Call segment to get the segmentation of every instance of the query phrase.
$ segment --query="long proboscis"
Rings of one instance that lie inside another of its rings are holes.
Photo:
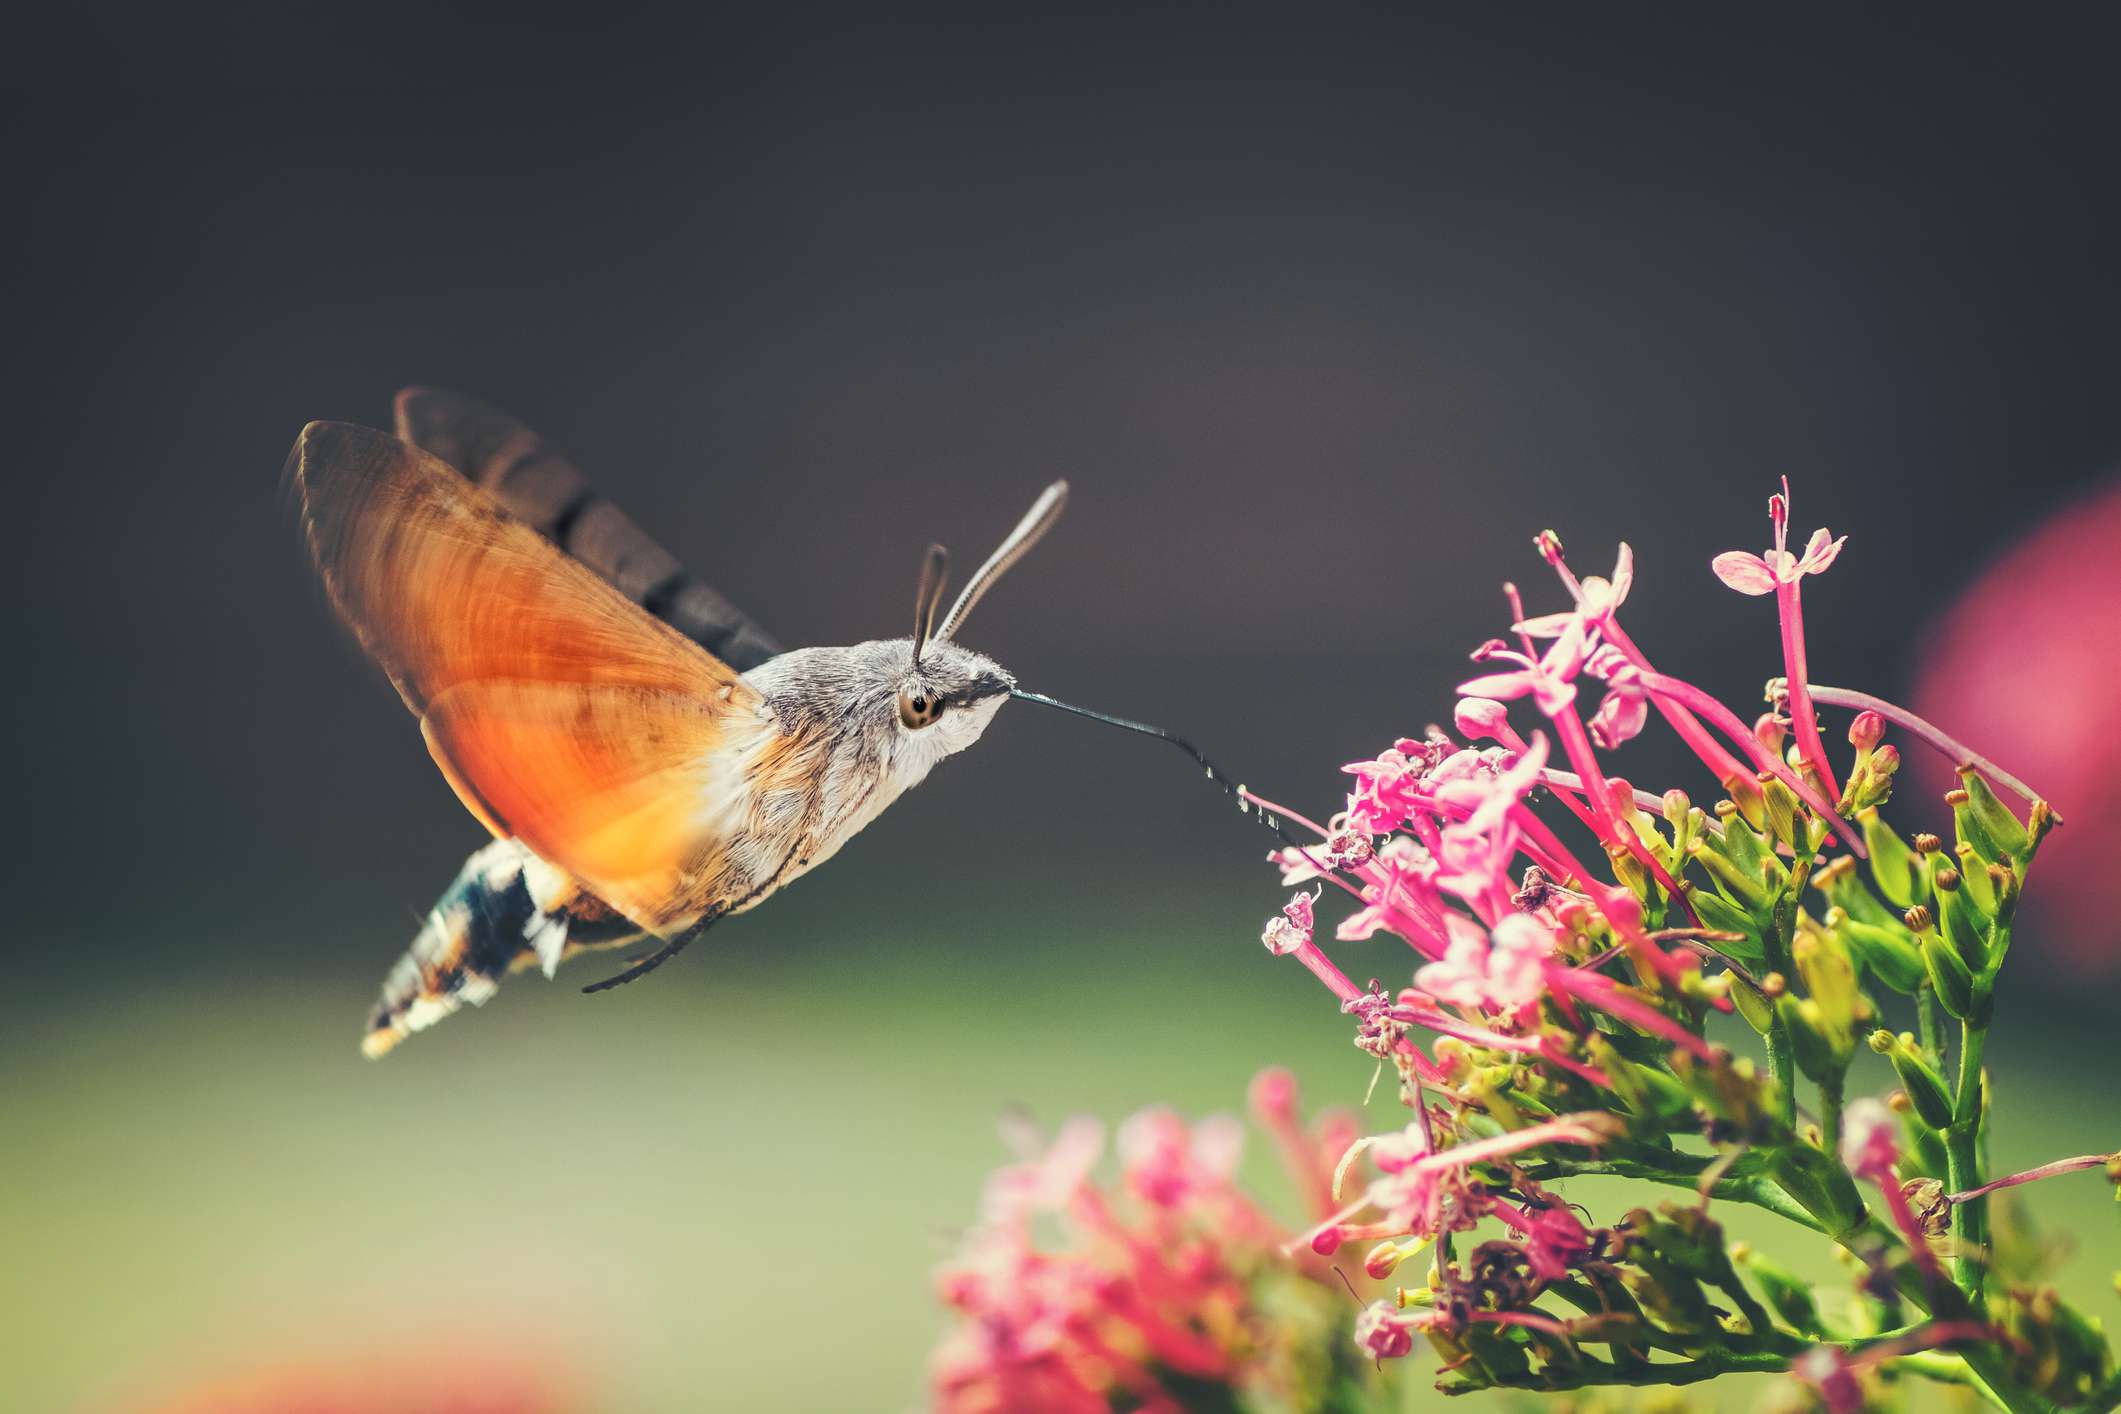
[[[1305,852],[1315,847],[1292,837],[1277,816],[1254,802],[1248,795],[1245,788],[1225,773],[1191,741],[1165,729],[1068,703],[1046,695],[1012,688],[1011,697],[1168,742],[1184,753],[1203,769],[1208,779],[1240,802],[1240,809],[1253,816],[1287,845]]]

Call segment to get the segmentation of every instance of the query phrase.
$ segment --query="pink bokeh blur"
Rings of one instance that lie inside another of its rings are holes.
[[[1938,623],[1921,661],[1913,697],[1916,710],[2049,796],[2065,825],[2046,841],[2029,878],[2020,940],[2058,969],[2086,979],[2121,977],[2121,928],[2108,873],[2121,846],[2121,478],[2063,507],[1989,564]],[[1930,752],[1908,751],[1919,787],[1933,795],[1955,785],[1948,764]]]

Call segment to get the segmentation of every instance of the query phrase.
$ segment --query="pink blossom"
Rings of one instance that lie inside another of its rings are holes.
[[[1233,1176],[1242,1148],[1242,1130],[1230,1116],[1210,1116],[1191,1129],[1173,1112],[1162,1107],[1139,1112],[1120,1125],[1116,1140],[1128,1189],[1153,1207],[1174,1208],[1190,1200],[1225,1188]]]
[[[1315,927],[1314,908],[1318,893],[1304,893],[1299,891],[1291,897],[1280,916],[1269,920],[1263,929],[1262,940],[1268,951],[1278,956],[1287,956],[1312,942]]]
[[[1502,827],[1527,794],[1539,786],[1550,749],[1543,733],[1535,733],[1525,751],[1508,753],[1497,750],[1457,753],[1437,768],[1432,799],[1436,804],[1462,811],[1462,823],[1467,829],[1486,832]]]
[[[1882,1186],[1898,1183],[1894,1171],[1899,1160],[1898,1123],[1889,1108],[1875,1099],[1864,1098],[1850,1103],[1844,1114],[1841,1158],[1852,1173]]]
[[[1574,619],[1598,626],[1608,623],[1631,591],[1634,571],[1631,547],[1625,541],[1619,545],[1614,572],[1609,580],[1595,575],[1576,580],[1560,557],[1558,543],[1543,535],[1539,543],[1542,552],[1560,575],[1577,603],[1574,611],[1526,619],[1515,625],[1517,630],[1535,638],[1552,638],[1561,635]]]
[[[1390,1302],[1376,1301],[1366,1307],[1355,1322],[1354,1335],[1356,1345],[1374,1360],[1403,1358],[1412,1352],[1415,1332],[1431,1319],[1432,1313],[1411,1314],[1400,1310]]]
[[[1528,915],[1516,912],[1500,921],[1491,932],[1454,913],[1446,919],[1451,942],[1444,958],[1421,967],[1414,977],[1416,986],[1444,1003],[1512,1014],[1534,1002],[1545,991],[1544,963],[1555,947],[1552,933]]]
[[[1859,1414],[1865,1406],[1864,1394],[1854,1366],[1839,1349],[1823,1345],[1814,1347],[1798,1357],[1791,1367],[1791,1374],[1817,1391],[1829,1414]]]
[[[1507,709],[1503,704],[1490,698],[1468,697],[1461,699],[1454,710],[1454,724],[1461,735],[1472,741],[1491,740],[1503,740],[1505,733],[1509,731]]]
[[[1528,1260],[1535,1275],[1549,1281],[1563,1279],[1590,1251],[1589,1233],[1568,1208],[1557,1204],[1531,1215],[1529,1228],[1524,1240]]]
[[[1640,734],[1646,724],[1649,699],[1638,667],[1620,650],[1610,645],[1603,645],[1586,661],[1585,672],[1606,684],[1607,690],[1588,725],[1593,742],[1602,749],[1611,750]]]
[[[1395,831],[1421,801],[1424,779],[1434,763],[1420,753],[1421,744],[1403,738],[1373,760],[1351,763],[1342,770],[1357,777],[1357,784],[1348,797],[1347,821],[1350,826],[1373,835]]]
[[[998,1224],[1020,1221],[1036,1213],[1061,1210],[1081,1187],[1103,1150],[1103,1127],[1096,1119],[1080,1115],[1065,1122],[1050,1144],[1042,1147],[1027,1121],[1005,1125],[1005,1136],[1023,1157],[1020,1162],[1000,1168],[990,1177],[981,1202],[982,1217],[988,1222]]]
[[[1475,652],[1475,661],[1500,661],[1517,665],[1513,671],[1483,675],[1458,686],[1460,696],[1493,698],[1504,702],[1531,695],[1542,713],[1551,717],[1568,707],[1575,699],[1574,681],[1592,645],[1582,620],[1572,614],[1547,651],[1537,659],[1493,641]]]
[[[1712,570],[1727,586],[1751,597],[1773,593],[1779,585],[1795,585],[1803,576],[1819,574],[1830,567],[1841,551],[1847,537],[1834,538],[1826,528],[1815,530],[1800,558],[1784,548],[1787,529],[1787,495],[1771,497],[1770,506],[1776,544],[1762,555],[1734,550],[1721,553],[1712,560]]]

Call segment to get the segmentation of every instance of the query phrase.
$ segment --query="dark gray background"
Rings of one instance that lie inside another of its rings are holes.
[[[1632,628],[1662,661],[1747,706],[1774,665],[1772,615],[1708,580],[1711,553],[1765,541],[1764,496],[1789,473],[1799,522],[1851,534],[1849,552],[1810,598],[1818,675],[1896,691],[1921,651],[1918,627],[2008,537],[2111,469],[2121,443],[2111,47],[2086,27],[1785,13],[1759,25],[1520,8],[1503,15],[1250,17],[1210,8],[1089,19],[724,13],[547,30],[511,11],[444,17],[404,6],[302,16],[267,7],[152,22],[66,22],[28,32],[5,103],[11,241],[7,350],[20,846],[22,955],[55,976],[219,969],[279,938],[276,960],[375,975],[478,834],[433,773],[409,719],[327,619],[274,489],[287,444],[308,418],[381,421],[400,382],[436,381],[501,403],[548,433],[681,555],[791,643],[903,633],[919,550],[933,537],[978,556],[1048,477],[1073,478],[1069,519],[981,610],[967,636],[1038,688],[1187,729],[1257,787],[1326,811],[1340,763],[1448,711],[1464,650],[1502,625],[1501,579],[1555,600],[1526,537],[1551,524],[1590,570],[1626,535],[1642,559]],[[1251,831],[1160,749],[1020,708],[777,910],[917,910],[940,892],[1104,924],[1130,890],[1191,883],[1241,942],[1276,898]],[[301,944],[316,917],[377,934],[373,956],[318,959]],[[1620,768],[1653,785],[1672,755],[1653,742]],[[774,910],[740,925],[771,943]]]

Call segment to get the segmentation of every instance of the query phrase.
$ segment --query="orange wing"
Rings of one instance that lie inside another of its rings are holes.
[[[736,672],[655,619],[435,458],[386,434],[345,424],[311,423],[299,436],[289,465],[310,547],[335,607],[420,719],[428,747],[458,796],[497,836],[515,837],[639,924],[663,934],[682,929],[708,908],[727,837],[725,806],[741,791],[741,758],[775,731],[759,696]]]

